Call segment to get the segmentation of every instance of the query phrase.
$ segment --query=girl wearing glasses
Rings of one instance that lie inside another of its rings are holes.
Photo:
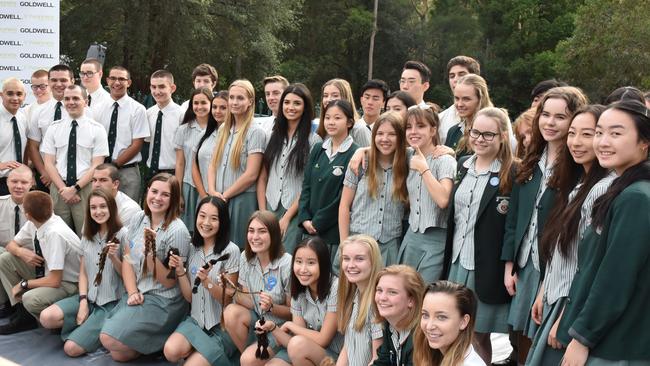
[[[510,298],[503,283],[504,268],[501,259],[501,244],[503,240],[512,184],[513,158],[511,151],[507,126],[510,122],[506,113],[499,108],[489,107],[479,111],[469,131],[469,142],[474,154],[460,159],[460,167],[451,198],[445,254],[445,275],[448,280],[462,284],[476,292],[478,299],[478,316],[475,320],[475,340],[476,350],[487,364],[491,363],[491,349],[490,332],[508,333],[507,320]]]

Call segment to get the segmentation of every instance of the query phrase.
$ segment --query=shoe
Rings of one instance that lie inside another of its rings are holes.
[[[38,324],[35,318],[25,309],[21,303],[19,303],[14,306],[15,310],[14,314],[11,318],[9,323],[5,325],[0,327],[0,335],[7,335],[29,330],[38,328]]]
[[[0,319],[8,317],[14,313],[15,311],[14,307],[12,306],[10,302],[6,302],[5,304],[0,305]]]

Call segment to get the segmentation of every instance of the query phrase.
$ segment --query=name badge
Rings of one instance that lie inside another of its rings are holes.
[[[495,177],[490,178],[489,183],[492,186],[498,186],[500,182],[499,178],[495,176]]]
[[[509,197],[501,196],[497,196],[496,201],[497,199],[497,212],[501,214],[507,214],[509,206]]]

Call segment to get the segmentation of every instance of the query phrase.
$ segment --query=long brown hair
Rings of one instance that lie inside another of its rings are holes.
[[[406,145],[405,129],[400,116],[394,112],[382,113],[375,123],[372,131],[371,148],[369,154],[369,162],[366,174],[368,179],[368,189],[371,198],[376,199],[378,195],[379,187],[382,182],[382,178],[379,172],[383,171],[379,162],[379,152],[375,142],[377,132],[380,126],[385,123],[389,124],[394,128],[397,139],[396,149],[393,155],[392,170],[393,187],[392,192],[392,196],[394,200],[399,201],[405,204],[408,203],[408,193],[406,189],[406,179],[408,175],[408,165],[406,159]]]
[[[456,307],[461,316],[469,315],[470,319],[466,328],[462,330],[456,339],[449,347],[444,356],[441,351],[430,347],[425,334],[421,326],[416,328],[415,333],[413,359],[415,366],[428,366],[432,365],[451,366],[457,366],[462,365],[466,352],[472,343],[477,305],[477,301],[475,296],[471,289],[459,284],[447,281],[437,281],[429,285],[426,290],[424,297],[430,294],[443,293],[453,297],[456,301]]]
[[[510,123],[507,112],[503,109],[492,107],[487,107],[479,111],[476,116],[482,115],[486,117],[490,118],[496,122],[501,140],[501,143],[496,157],[501,163],[501,168],[499,174],[499,191],[503,194],[510,192],[512,187],[511,169],[514,163],[513,155],[510,140],[510,136],[508,126]]]
[[[93,236],[97,234],[102,226],[91,217],[90,210],[90,199],[93,197],[99,197],[104,199],[108,207],[109,213],[109,217],[106,223],[107,231],[107,235],[106,237],[109,241],[123,226],[119,217],[115,200],[112,195],[112,194],[103,189],[99,188],[93,190],[88,197],[83,230],[83,236],[85,239],[92,240]]]
[[[248,228],[253,220],[258,220],[266,227],[269,233],[271,241],[269,249],[269,258],[271,262],[281,257],[285,251],[282,241],[282,236],[278,219],[271,211],[260,210],[254,212],[251,216],[246,227]],[[252,250],[249,242],[247,239],[244,250],[246,259],[249,261],[254,258],[256,254]]]
[[[145,214],[151,219],[151,211],[147,203],[146,194],[147,196],[150,188],[155,181],[160,181],[168,183],[170,188],[170,201],[169,206],[165,214],[165,219],[162,226],[165,230],[170,225],[172,221],[179,217],[181,212],[181,202],[182,196],[179,182],[174,175],[166,173],[158,173],[148,182],[147,189],[143,205]]]
[[[432,140],[434,146],[440,145],[439,129],[440,125],[439,117],[437,113],[432,109],[428,106],[423,108],[418,105],[415,105],[408,108],[407,113],[405,119],[405,127],[408,123],[408,122],[412,117],[416,122],[421,121],[436,129],[436,132]]]
[[[392,326],[413,331],[419,324],[423,298],[424,296],[425,283],[422,277],[413,267],[406,265],[392,265],[381,270],[378,274],[375,284],[375,289],[379,282],[380,278],[384,276],[390,275],[398,277],[403,281],[404,289],[410,299],[413,301],[414,305],[400,322]],[[379,313],[376,302],[372,302],[373,310],[378,323],[385,320]]]
[[[522,184],[532,175],[539,160],[547,144],[543,137],[539,128],[539,120],[544,108],[546,101],[550,99],[561,99],[565,101],[569,119],[573,118],[574,113],[581,107],[588,103],[587,99],[581,90],[575,87],[568,86],[564,87],[558,87],[550,89],[542,98],[537,107],[536,113],[533,119],[531,140],[530,144],[526,150],[526,154],[523,160],[516,178],[517,183]]]

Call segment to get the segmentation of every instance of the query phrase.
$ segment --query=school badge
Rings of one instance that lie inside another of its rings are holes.
[[[509,201],[508,197],[497,197],[497,211],[501,214],[507,214],[509,206]]]
[[[341,176],[343,173],[343,166],[334,166],[333,169],[332,174],[336,176]]]

